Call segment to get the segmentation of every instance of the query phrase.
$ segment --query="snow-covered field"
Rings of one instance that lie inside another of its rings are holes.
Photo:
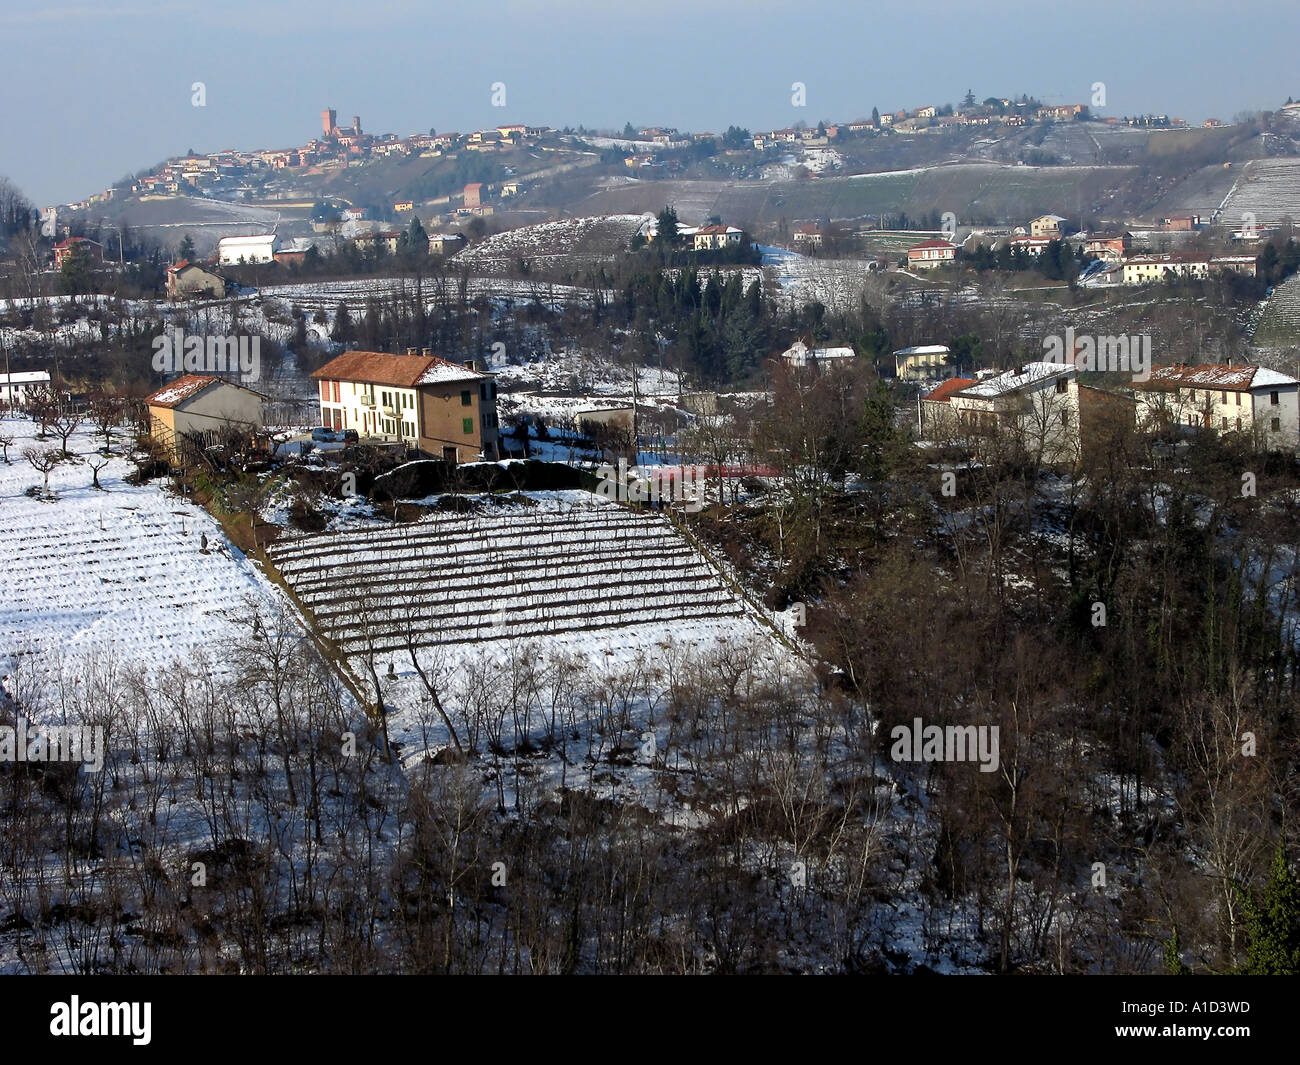
[[[469,665],[487,660],[504,662],[524,646],[536,662],[567,661],[586,671],[626,670],[685,654],[708,654],[727,646],[757,648],[759,654],[785,661],[792,657],[750,606],[664,517],[632,511],[586,492],[526,493],[519,501],[468,514],[437,514],[412,525],[390,526],[363,520],[337,522],[333,532],[282,540],[270,551],[274,564],[315,619],[318,630],[344,653],[360,686],[365,687],[373,665],[398,729],[408,729],[426,701],[420,670],[450,692]],[[446,741],[436,729],[428,743]]]
[[[12,675],[20,660],[40,674],[56,670],[58,658],[112,657],[124,666],[156,667],[206,651],[214,669],[222,670],[222,648],[243,635],[230,621],[250,600],[265,604],[282,597],[255,565],[226,539],[216,521],[199,506],[169,493],[161,480],[134,487],[123,479],[135,469],[129,460],[115,455],[98,474],[103,491],[92,488],[91,458],[98,464],[104,439],[83,429],[68,440],[73,459],[60,462],[48,476],[53,499],[28,496],[28,488],[42,485],[43,477],[21,456],[25,447],[58,447],[59,440],[37,440],[38,424],[11,416],[0,421],[4,434],[13,436],[8,465],[0,463],[0,526],[7,551],[6,590],[0,608],[5,673]]]
[[[1288,157],[1256,160],[1250,163],[1244,175],[1240,177],[1223,204],[1222,217],[1224,222],[1237,226],[1248,220],[1246,215],[1253,215],[1253,221],[1260,226],[1275,224],[1285,219],[1300,220],[1300,158]]]

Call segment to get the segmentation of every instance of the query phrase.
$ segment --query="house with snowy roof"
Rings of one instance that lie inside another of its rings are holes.
[[[150,395],[144,400],[149,414],[150,434],[168,453],[172,461],[177,461],[183,450],[183,441],[193,441],[203,446],[228,440],[231,436],[250,437],[263,426],[263,395],[247,387],[217,376],[185,373]]]
[[[321,425],[340,430],[354,429],[360,436],[404,442],[407,446],[453,463],[497,458],[499,451],[495,375],[475,370],[472,360],[458,364],[432,355],[430,349],[408,348],[404,354],[366,351],[347,351],[311,374],[318,381]]]
[[[21,406],[26,403],[33,391],[50,388],[51,377],[48,371],[19,371],[6,374],[0,372],[0,403],[6,407]]]
[[[1139,402],[1138,422],[1141,427],[1200,427],[1220,433],[1236,432],[1249,433],[1263,447],[1294,452],[1300,444],[1300,380],[1269,368],[1251,365],[1203,364],[1153,367],[1147,380],[1134,385]]]
[[[801,367],[830,364],[838,360],[850,360],[856,357],[856,352],[852,347],[844,346],[813,348],[803,339],[797,339],[792,346],[783,352],[781,356],[793,366]]]
[[[981,379],[949,394],[948,399],[955,422],[968,437],[993,439],[1049,464],[1071,464],[1078,460],[1080,445],[1078,371],[1074,365],[1050,362],[1030,362],[1013,369]]]
[[[950,348],[945,345],[918,345],[894,351],[896,377],[900,380],[911,381],[943,379],[954,376],[956,368],[949,362]]]

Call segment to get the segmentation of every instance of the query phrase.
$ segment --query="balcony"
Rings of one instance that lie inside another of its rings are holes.
[[[374,395],[370,393],[363,393],[358,396],[358,403],[360,407],[373,408],[376,406],[376,400]]]

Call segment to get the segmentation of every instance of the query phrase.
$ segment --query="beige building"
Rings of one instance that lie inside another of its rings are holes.
[[[931,380],[954,377],[955,369],[947,360],[951,350],[946,345],[924,345],[905,348],[894,352],[897,379],[908,381]]]
[[[1162,281],[1168,273],[1180,278],[1204,279],[1209,276],[1210,262],[1207,256],[1190,253],[1134,254],[1123,261],[1123,284],[1128,285],[1139,285]]]
[[[433,356],[427,348],[421,354],[410,348],[407,354],[351,351],[337,357],[311,375],[318,380],[321,425],[340,430],[354,429],[359,436],[402,442],[425,453],[454,462],[494,459],[498,456],[498,424],[494,376]]]
[[[231,435],[249,437],[262,427],[264,395],[219,377],[186,373],[154,392],[145,399],[150,421],[150,433],[168,452],[173,461],[181,457],[185,441],[192,441],[199,447],[227,440]]]
[[[220,276],[201,267],[194,263],[183,260],[178,263],[168,267],[166,278],[166,294],[173,299],[222,298],[225,294],[225,281]]]
[[[1052,214],[1048,214],[1032,219],[1030,223],[1030,236],[1034,237],[1059,238],[1061,234],[1061,224],[1067,220],[1063,217]]]

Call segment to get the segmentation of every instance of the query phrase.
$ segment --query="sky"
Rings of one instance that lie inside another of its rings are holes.
[[[734,124],[757,131],[805,121],[848,121],[882,111],[959,102],[969,88],[980,98],[1028,93],[1047,103],[1090,103],[1095,82],[1105,85],[1104,115],[1163,113],[1197,122],[1276,107],[1300,91],[1293,46],[1300,30],[1300,5],[1291,0],[1103,0],[1029,3],[1022,0],[668,0],[550,0],[471,0],[454,4],[414,0],[83,0],[0,0],[0,90],[6,135],[0,139],[0,170],[38,206],[81,200],[124,176],[185,152],[290,147],[318,134],[320,110],[335,107],[342,125],[358,114],[366,132],[464,131],[507,123],[622,129],[625,122],[719,132]],[[792,105],[794,82],[805,86],[805,107]],[[491,104],[496,83],[505,85],[505,107]],[[205,106],[193,106],[195,82],[204,83]]]

